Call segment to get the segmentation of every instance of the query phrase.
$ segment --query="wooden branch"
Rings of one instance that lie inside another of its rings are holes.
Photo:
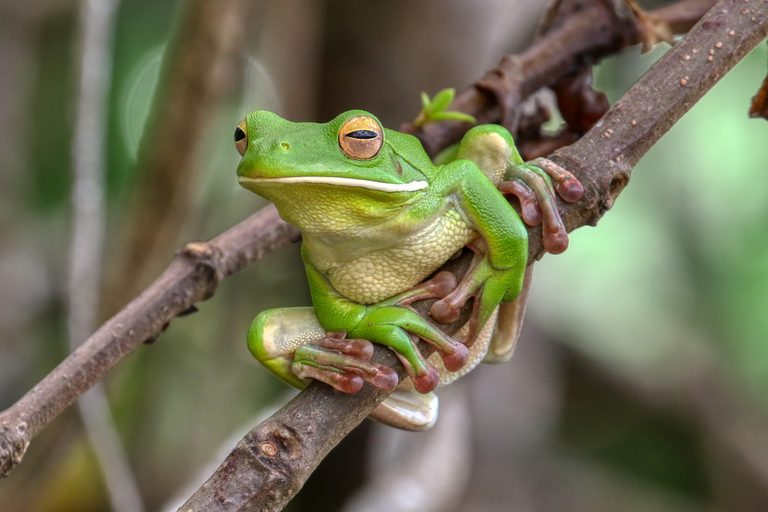
[[[612,205],[628,181],[632,168],[660,137],[728,71],[764,38],[768,29],[768,3],[760,1],[747,5],[741,0],[721,0],[704,19],[613,106],[600,123],[575,144],[556,152],[553,158],[577,175],[585,187],[585,199],[571,205],[561,205],[560,211],[569,230],[588,224],[593,225]],[[178,510],[183,511],[278,511],[293,497],[325,455],[385,398],[386,393],[368,386],[354,396],[344,395],[326,386],[313,384],[277,413],[246,435],[211,478]],[[531,262],[543,253],[540,230],[529,230]],[[394,359],[385,348],[377,347],[376,360]],[[710,62],[709,48],[715,52]]]
[[[555,27],[548,30],[527,49],[513,59],[506,55],[494,70],[489,71],[484,78],[489,78],[498,72],[514,74],[521,72],[518,88],[517,103],[521,104],[535,92],[582,68],[586,64],[597,62],[601,57],[615,53],[627,46],[641,41],[641,28],[636,24],[620,20],[605,1],[597,0],[590,2],[583,2]],[[466,123],[455,121],[446,121],[438,123],[430,123],[419,129],[412,124],[403,124],[399,130],[417,136],[429,154],[434,156],[442,149],[460,139],[470,126]],[[480,124],[498,122],[501,118],[501,108],[489,94],[475,87],[471,87],[456,97],[450,108],[474,116]],[[714,0],[684,0],[649,13],[665,22],[674,23],[674,28],[683,28],[693,26],[715,2]]]
[[[274,206],[270,205],[224,233],[205,243],[190,243],[180,250],[169,267],[138,297],[105,324],[38,384],[11,407],[0,414],[0,477],[5,477],[20,461],[31,439],[56,416],[96,382],[119,361],[161,331],[171,319],[194,304],[211,296],[222,279],[240,270],[269,252],[299,238],[299,231],[280,219]]]

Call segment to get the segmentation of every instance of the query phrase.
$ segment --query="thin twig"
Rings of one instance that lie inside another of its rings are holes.
[[[611,206],[628,181],[632,168],[663,134],[723,76],[765,37],[768,26],[768,2],[753,3],[748,15],[742,14],[744,3],[738,0],[721,0],[699,23],[611,108],[602,121],[576,143],[555,153],[554,158],[575,173],[585,187],[585,198],[577,203],[561,207],[560,211],[569,231],[588,224],[593,225]],[[280,411],[246,435],[207,483],[181,507],[179,511],[279,511],[296,493],[327,453],[371,412],[387,393],[369,386],[351,397],[314,382]],[[544,253],[539,230],[529,230],[531,260]],[[378,363],[385,357],[394,358],[384,349],[378,346],[374,358]],[[707,58],[709,48],[716,49],[715,58],[709,62]],[[685,60],[684,55],[696,55],[695,48],[700,58]]]
[[[97,325],[98,294],[102,272],[102,256],[106,214],[104,206],[104,144],[112,66],[112,33],[119,0],[86,0],[81,7],[80,79],[77,100],[77,111],[73,136],[73,168],[74,176],[72,192],[73,221],[70,254],[68,332],[70,351],[74,349],[93,332]],[[143,507],[140,493],[112,418],[105,390],[100,382],[80,398],[78,404],[79,412],[100,466],[113,510],[117,512],[143,512]]]

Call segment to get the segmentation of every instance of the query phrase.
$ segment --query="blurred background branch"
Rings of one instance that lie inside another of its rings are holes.
[[[263,0],[188,0],[180,18],[178,34],[165,53],[158,91],[139,150],[138,179],[130,215],[124,220],[125,240],[114,254],[115,264],[110,268],[105,313],[111,315],[136,295],[162,267],[156,265],[175,249],[181,224],[187,219],[195,183],[198,178],[204,138],[211,128],[209,122],[242,79],[242,56],[243,48],[264,6]]]
[[[118,0],[86,0],[81,5],[79,20],[80,44],[80,76],[77,92],[75,123],[72,146],[74,176],[72,190],[72,232],[70,249],[68,331],[70,351],[74,351],[82,340],[87,339],[97,327],[99,306],[98,297],[103,265],[102,257],[106,226],[105,191],[105,135],[108,117],[108,101],[112,71],[113,36]],[[98,383],[79,399],[78,408],[98,460],[109,495],[114,512],[143,512],[140,493],[113,421],[106,393],[102,384]]]

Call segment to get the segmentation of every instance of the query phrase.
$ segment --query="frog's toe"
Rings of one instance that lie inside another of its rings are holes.
[[[437,387],[440,379],[439,372],[433,367],[429,365],[425,375],[418,377],[411,377],[415,388],[419,393],[424,394],[429,393]]]
[[[512,194],[516,196],[520,203],[521,211],[521,215],[525,223],[530,226],[536,226],[542,223],[542,213],[535,195],[533,191],[520,180],[516,179],[502,182],[497,186],[502,194]]]
[[[327,333],[325,338],[315,342],[316,345],[330,350],[334,350],[363,361],[370,361],[374,351],[373,344],[367,340],[363,339],[349,339],[345,338],[346,333],[342,332],[336,333]]]
[[[457,286],[458,280],[454,274],[448,271],[441,271],[432,278],[421,283],[415,287],[385,301],[385,304],[400,305],[408,305],[420,300],[437,298],[441,299],[450,294]]]
[[[450,371],[456,371],[462,368],[465,364],[468,358],[468,352],[466,347],[461,343],[451,338],[422,317],[408,310],[408,314],[395,320],[395,325],[408,332],[413,333],[435,348],[442,358],[444,366]]]
[[[561,198],[567,202],[572,203],[578,201],[583,196],[584,190],[583,186],[575,177],[571,177],[556,186],[556,189]]]
[[[443,323],[451,323],[457,320],[460,315],[461,308],[449,301],[443,300],[438,300],[430,307],[429,315],[437,321]]]
[[[555,189],[563,200],[570,203],[576,202],[583,196],[584,190],[583,186],[575,176],[565,169],[546,158],[538,158],[530,162],[530,164],[544,171],[551,179],[555,185]]]
[[[467,245],[474,251],[474,256],[469,268],[459,283],[448,295],[437,301],[431,306],[429,315],[437,321],[443,323],[453,323],[459,318],[461,309],[469,298],[473,296],[482,284],[482,278],[477,280],[477,274],[486,253],[486,247],[477,239]]]
[[[565,229],[559,229],[554,231],[545,231],[543,234],[543,243],[545,251],[551,254],[559,254],[564,252],[569,247],[569,238]]]
[[[396,372],[385,365],[375,364],[330,348],[313,345],[305,345],[296,350],[291,370],[300,378],[313,378],[324,382],[346,393],[355,393],[361,389],[364,380],[378,388],[387,391],[393,390],[398,385],[398,378]],[[366,341],[364,340],[345,340],[349,341]]]
[[[387,366],[381,365],[377,365],[380,366],[379,371],[368,379],[368,382],[380,389],[386,391],[391,391],[395,389],[399,382],[399,380],[396,372]]]
[[[462,344],[458,342],[454,344],[454,354],[441,354],[443,363],[446,369],[453,372],[457,371],[464,367],[468,359],[468,348]]]
[[[294,363],[291,368],[295,375],[301,379],[306,379],[311,378],[325,383],[344,393],[353,394],[358,392],[362,387],[364,382],[362,378],[356,375],[344,373],[332,370],[321,368],[308,364],[298,363]]]

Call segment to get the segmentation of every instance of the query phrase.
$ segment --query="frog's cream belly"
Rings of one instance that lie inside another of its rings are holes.
[[[342,295],[353,301],[364,304],[375,304],[415,286],[449,259],[455,252],[477,236],[477,232],[465,223],[457,212],[452,209],[421,232],[403,239],[398,247],[373,251],[349,262],[329,265],[325,270],[334,288]]]

